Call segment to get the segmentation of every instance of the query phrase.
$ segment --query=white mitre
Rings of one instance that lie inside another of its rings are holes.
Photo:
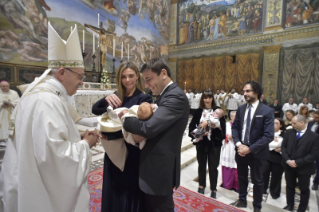
[[[24,95],[26,94],[38,84],[50,73],[51,69],[64,67],[67,68],[84,68],[84,64],[82,54],[77,28],[76,24],[67,41],[63,40],[54,29],[49,22],[48,25],[48,69],[39,77],[35,79],[25,91]]]

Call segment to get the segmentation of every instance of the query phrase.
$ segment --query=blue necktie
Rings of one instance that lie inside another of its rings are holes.
[[[301,131],[299,131],[297,135],[297,139],[300,139],[301,135]]]
[[[244,140],[244,144],[247,144],[248,145],[249,138],[249,134],[251,121],[251,105],[249,105],[249,108],[247,117],[246,122],[246,126]]]

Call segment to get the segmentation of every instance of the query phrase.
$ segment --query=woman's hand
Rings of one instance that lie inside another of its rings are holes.
[[[208,124],[207,121],[203,121],[199,126],[201,128],[201,132],[204,128],[205,130]]]
[[[228,135],[228,139],[232,139],[231,140],[233,139],[232,135]]]
[[[141,142],[144,140],[145,140],[145,138],[139,135],[133,134],[132,135],[133,139],[136,143],[140,143]]]
[[[281,148],[279,147],[277,148],[275,148],[276,153],[277,152],[281,152]]]
[[[104,99],[108,102],[108,104],[114,108],[116,108],[120,106],[121,106],[122,102],[121,101],[118,97],[117,95],[113,94],[109,95]]]

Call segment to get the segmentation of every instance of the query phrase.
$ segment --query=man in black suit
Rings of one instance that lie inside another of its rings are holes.
[[[282,145],[282,152],[283,164],[285,172],[286,186],[286,193],[287,205],[283,208],[290,211],[294,209],[295,190],[296,182],[297,177],[300,191],[300,203],[297,212],[302,212],[306,211],[309,199],[310,193],[309,185],[311,176],[314,172],[314,162],[319,155],[319,135],[311,131],[307,130],[306,119],[303,115],[298,115],[293,117],[292,121],[292,125],[293,129],[287,131],[284,137]]]
[[[144,64],[141,69],[145,83],[145,87],[149,87],[154,95],[159,95],[156,102],[158,108],[151,118],[145,121],[142,121],[136,118],[126,118],[123,126],[126,131],[143,137],[147,139],[146,144],[141,151],[140,159],[139,180],[140,189],[145,193],[146,211],[151,212],[174,212],[173,192],[173,188],[178,188],[180,181],[180,166],[181,144],[183,135],[188,121],[189,109],[188,100],[183,90],[178,87],[177,83],[172,83],[170,70],[166,62],[162,59],[155,58]]]
[[[275,118],[280,118],[281,116],[281,111],[282,107],[279,103],[278,99],[275,99],[273,104],[270,105],[270,107],[274,109],[274,114]]]
[[[313,121],[309,122],[307,127],[307,131],[311,131],[316,133],[319,134],[319,110],[313,112]],[[319,157],[316,161],[316,175],[313,181],[312,190],[318,190],[319,180]]]
[[[274,114],[273,109],[262,103],[259,100],[262,93],[262,89],[260,84],[254,81],[249,81],[243,86],[244,96],[247,103],[239,107],[237,111],[235,121],[232,126],[232,132],[233,140],[236,146],[236,152],[235,159],[237,163],[237,167],[239,187],[239,200],[230,204],[236,207],[247,207],[247,203],[246,199],[247,195],[248,179],[248,165],[250,168],[251,178],[254,185],[253,190],[253,194],[254,202],[253,200],[254,212],[260,212],[262,207],[263,185],[263,165],[269,154],[269,149],[268,145],[274,138]]]

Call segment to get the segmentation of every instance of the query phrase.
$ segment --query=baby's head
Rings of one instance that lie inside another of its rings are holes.
[[[151,104],[150,104],[146,102],[145,102],[141,104],[140,105],[138,109],[137,114],[137,115],[140,120],[146,120],[150,118],[153,114],[153,110],[152,109]]]
[[[212,117],[216,117],[221,118],[224,116],[224,111],[223,110],[218,108],[218,109],[215,110],[212,115],[214,116]]]

